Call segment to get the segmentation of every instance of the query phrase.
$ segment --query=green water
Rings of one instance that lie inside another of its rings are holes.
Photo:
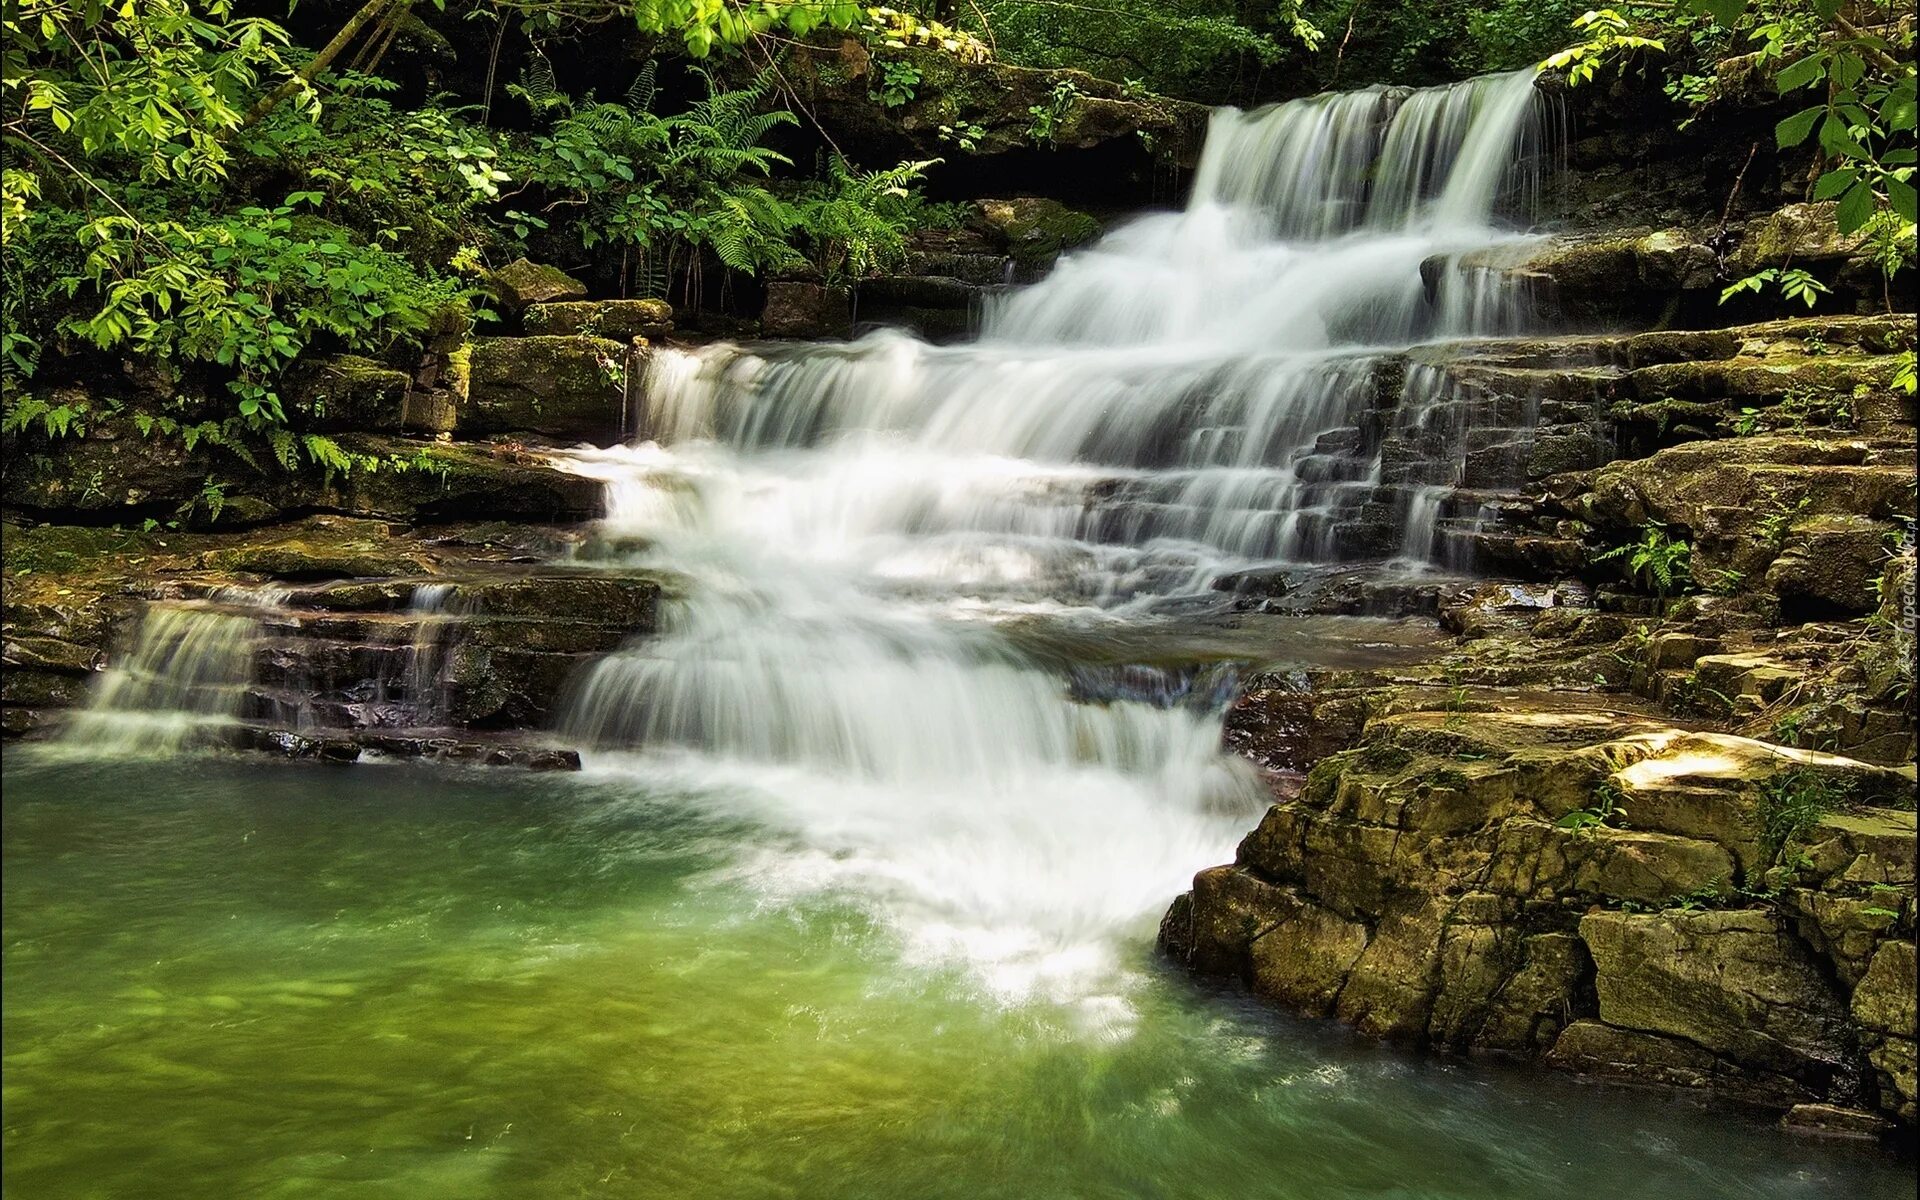
[[[698,795],[642,794],[633,782],[396,767],[276,768],[211,760],[110,766],[54,761],[13,750],[4,777],[6,1197],[682,1198],[1166,1198],[1889,1197],[1912,1195],[1912,1169],[1867,1152],[1804,1145],[1732,1115],[1530,1072],[1434,1062],[1368,1044],[1328,1024],[1289,1021],[1157,967],[1143,938],[1131,954],[1130,1021],[1101,1033],[1046,1002],[1009,1007],[983,1000],[963,972],[911,967],[854,898],[768,903],[737,870],[747,850],[779,850],[758,829],[705,818]]]

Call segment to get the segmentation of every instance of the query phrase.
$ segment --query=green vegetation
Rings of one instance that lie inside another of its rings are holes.
[[[773,71],[733,60],[716,71],[677,70],[678,111],[660,111],[662,67],[650,61],[613,100],[568,94],[541,41],[579,33],[605,12],[620,12],[668,49],[698,56],[776,30],[802,35],[825,23],[883,47],[931,45],[976,58],[981,48],[958,32],[885,9],[772,1],[746,9],[643,0],[604,5],[542,4],[487,10],[531,39],[515,81],[477,96],[443,93],[405,102],[406,86],[377,72],[404,21],[420,22],[405,3],[371,0],[312,52],[286,27],[225,0],[147,0],[115,8],[93,0],[20,0],[5,11],[4,172],[0,208],[5,432],[44,441],[83,434],[100,420],[128,420],[142,435],[224,447],[248,464],[310,462],[332,471],[381,465],[343,450],[290,403],[285,387],[299,361],[345,351],[410,369],[426,338],[488,319],[485,271],[522,255],[617,264],[611,284],[623,295],[662,296],[698,308],[710,276],[813,266],[831,278],[863,274],[898,262],[911,227],[951,219],[913,194],[930,161],[869,171],[830,155],[805,172],[768,140],[799,121],[773,94]],[[913,67],[886,66],[888,104],[911,92]]]
[[[1609,779],[1597,784],[1593,792],[1594,803],[1589,806],[1572,810],[1556,822],[1557,827],[1590,836],[1596,828],[1605,826],[1624,827],[1628,814],[1621,802],[1623,798],[1618,785]]]
[[[1595,564],[1623,558],[1627,561],[1629,579],[1651,585],[1657,595],[1664,599],[1677,585],[1688,581],[1691,547],[1686,540],[1672,537],[1661,522],[1650,521],[1641,527],[1639,540],[1595,554],[1589,560]]]
[[[1755,827],[1768,858],[1772,858],[1794,843],[1801,841],[1826,816],[1842,806],[1848,799],[1847,788],[1819,772],[1805,767],[1784,772],[1770,779],[1762,786],[1754,814]]]

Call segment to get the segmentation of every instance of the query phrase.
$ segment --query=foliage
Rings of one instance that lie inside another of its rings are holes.
[[[1615,10],[1604,8],[1585,12],[1572,22],[1572,28],[1587,33],[1588,39],[1550,56],[1542,63],[1543,68],[1565,70],[1570,87],[1592,81],[1603,66],[1614,65],[1623,67],[1635,52],[1665,50],[1662,40],[1633,33],[1630,23]]]
[[[1556,821],[1556,827],[1591,836],[1594,829],[1604,826],[1623,827],[1628,814],[1621,802],[1622,798],[1618,785],[1611,780],[1604,780],[1594,788],[1594,803],[1589,806],[1572,810]]]
[[[1753,822],[1766,856],[1771,859],[1789,845],[1802,840],[1823,818],[1843,805],[1849,796],[1846,786],[1813,769],[1797,768],[1773,776],[1762,785],[1753,816]]]
[[[813,265],[830,279],[855,278],[900,265],[905,259],[905,235],[921,221],[918,211],[920,202],[911,189],[937,160],[904,163],[886,170],[859,171],[837,156],[830,161],[826,179],[807,188],[793,209],[793,219],[810,246]]]
[[[1027,137],[1037,145],[1053,145],[1061,124],[1079,98],[1079,89],[1069,78],[1055,84],[1047,100],[1041,104],[1028,106],[1030,121]]]
[[[1782,296],[1788,300],[1800,300],[1809,308],[1813,307],[1821,294],[1829,294],[1831,290],[1803,269],[1766,268],[1746,276],[1723,289],[1719,299],[1722,304],[1743,292],[1760,292],[1770,283],[1776,285]]]
[[[911,62],[879,62],[875,78],[878,96],[883,106],[890,108],[899,107],[911,102],[923,77],[921,70]]]
[[[794,165],[767,140],[797,118],[772,103],[767,74],[735,87],[695,70],[706,93],[672,115],[655,112],[658,66],[649,62],[617,102],[569,98],[537,43],[507,93],[524,101],[533,127],[523,133],[488,127],[490,110],[444,94],[402,104],[397,83],[375,75],[377,25],[351,68],[323,71],[340,47],[311,57],[277,24],[237,14],[229,0],[137,0],[115,9],[94,0],[22,0],[5,8],[5,173],[0,174],[1,360],[6,375],[4,433],[46,441],[83,434],[106,415],[131,419],[144,435],[222,447],[249,462],[343,470],[382,466],[298,425],[308,416],[282,399],[289,370],[312,353],[350,351],[411,367],[423,337],[465,317],[485,266],[526,251],[526,241],[584,252],[618,249],[640,291],[664,292],[678,274],[683,294],[696,300],[702,268],[758,273],[813,262],[832,276],[859,275],[900,261],[908,231],[939,216],[911,193],[929,163],[866,172],[834,160],[812,181],[780,177]],[[679,31],[693,50],[702,22],[717,43],[740,44],[760,33],[803,33],[822,24],[978,59],[985,50],[956,30],[884,9],[771,1],[744,6],[620,1],[620,12],[646,29]],[[78,399],[39,380],[50,354],[62,372],[96,374],[118,360],[144,380],[140,402]],[[508,6],[532,34],[599,12],[594,4]],[[81,369],[75,356],[110,354]]]
[[[1691,546],[1687,541],[1670,536],[1661,522],[1650,521],[1641,527],[1639,540],[1594,555],[1590,561],[1597,563],[1622,558],[1627,558],[1630,579],[1648,582],[1660,597],[1665,598],[1676,584],[1688,580]]]

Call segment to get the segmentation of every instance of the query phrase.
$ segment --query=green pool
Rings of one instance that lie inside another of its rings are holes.
[[[858,889],[788,892],[765,886],[790,837],[693,787],[648,784],[646,775],[540,776],[408,767],[282,768],[210,758],[102,765],[14,749],[5,768],[5,1190],[19,1200],[71,1197],[711,1198],[1340,1198],[1909,1197],[1911,1168],[1862,1151],[1801,1144],[1735,1115],[1520,1070],[1437,1062],[1366,1043],[1329,1024],[1286,1020],[1156,965],[1148,921],[1124,941],[1105,1019],[1054,998],[1008,999],[964,966],[916,958]]]

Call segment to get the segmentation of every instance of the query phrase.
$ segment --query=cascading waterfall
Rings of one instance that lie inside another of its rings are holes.
[[[1120,949],[1200,867],[1224,859],[1264,797],[1245,764],[1219,752],[1218,686],[1089,686],[1087,674],[1021,649],[1015,630],[1050,623],[1100,638],[1228,570],[1273,561],[1313,562],[1340,554],[1345,522],[1381,505],[1382,462],[1357,431],[1366,412],[1394,407],[1401,383],[1377,369],[1383,355],[1425,339],[1494,335],[1515,329],[1524,309],[1489,277],[1451,268],[1458,254],[1518,239],[1495,215],[1537,192],[1542,122],[1530,72],[1416,92],[1376,89],[1215,116],[1188,208],[1138,219],[1061,262],[1045,281],[992,302],[977,342],[942,348],[887,331],[847,344],[661,351],[651,361],[638,437],[630,446],[573,452],[574,466],[609,485],[608,546],[642,546],[613,560],[672,566],[693,580],[658,637],[599,663],[579,685],[565,727],[590,748],[589,769],[672,769],[784,837],[743,870],[773,893],[863,896],[914,957],[969,963],[997,994],[1067,996],[1110,1016],[1123,1010]],[[1448,265],[1423,281],[1423,261]]]
[[[88,706],[75,717],[63,736],[67,743],[117,755],[166,754],[195,743],[216,740],[236,723],[252,670],[254,653],[262,635],[261,614],[283,597],[272,589],[227,587],[202,602],[152,605],[143,615],[130,651],[106,673],[92,692]]]

